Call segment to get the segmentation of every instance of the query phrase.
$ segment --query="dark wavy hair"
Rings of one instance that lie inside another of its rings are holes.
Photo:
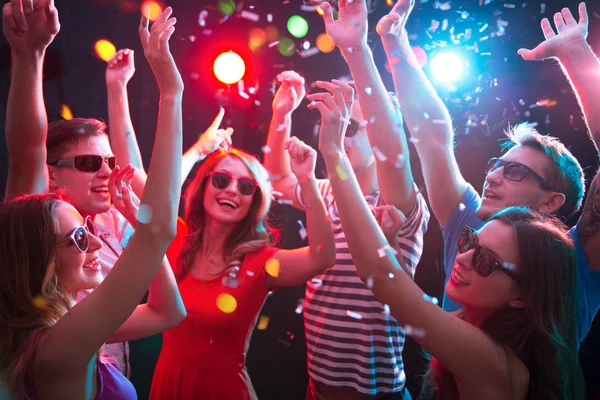
[[[558,219],[546,217],[523,207],[511,207],[497,213],[488,221],[497,220],[514,228],[519,249],[519,283],[525,308],[514,308],[507,305],[491,315],[480,328],[503,348],[510,348],[528,369],[530,377],[530,387],[528,399],[566,399],[573,400],[584,399],[584,382],[578,361],[577,322],[577,264],[572,242],[566,234],[566,228]],[[423,398],[443,399],[449,392],[457,393],[457,387],[451,373],[433,358],[425,378]]]

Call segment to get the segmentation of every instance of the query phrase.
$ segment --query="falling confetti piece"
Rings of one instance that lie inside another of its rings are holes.
[[[253,276],[256,274],[252,271],[248,270],[246,272],[247,275],[252,277]]]
[[[231,295],[227,293],[222,293],[217,296],[216,303],[218,308],[224,313],[229,314],[235,311],[237,307],[237,302],[235,298]]]
[[[383,313],[387,316],[391,315],[390,314],[390,308],[388,304],[384,304]]]
[[[73,118],[73,114],[71,110],[67,105],[63,104],[62,103],[60,110],[60,115],[63,119],[68,120],[74,119]]]
[[[261,148],[261,151],[266,154],[270,154],[271,152],[271,148],[268,146],[266,145]]]
[[[146,224],[151,223],[153,214],[151,206],[150,206],[146,204],[141,204],[139,208],[138,213],[136,218],[139,223]]]
[[[425,330],[420,328],[414,327],[410,325],[405,325],[404,328],[406,335],[413,337],[419,338],[423,338],[425,335]]]
[[[461,212],[465,210],[466,207],[465,204],[461,203],[459,205],[459,211],[461,211]]]
[[[346,312],[348,316],[354,319],[360,320],[362,319],[362,315],[359,313],[348,310]]]
[[[311,281],[311,282],[314,287],[318,287],[322,285],[323,281],[322,280],[317,278],[313,278]]]
[[[244,19],[246,19],[255,22],[259,21],[260,17],[258,14],[244,10],[240,13],[240,17]]]
[[[287,199],[281,199],[277,200],[277,203],[283,205],[292,205],[294,204],[293,200]]]
[[[398,154],[397,157],[397,159],[394,165],[394,167],[398,169],[403,167],[405,164],[405,156],[402,154]]]
[[[423,298],[424,300],[433,304],[438,305],[439,303],[438,299],[436,297],[432,297],[426,294],[423,294]]]
[[[340,165],[336,165],[335,169],[336,171],[337,176],[343,181],[347,180],[348,179],[348,175],[346,173]]]
[[[371,274],[368,278],[367,276],[366,284],[367,288],[372,289],[372,288],[374,284],[374,278]]]
[[[372,149],[373,152],[378,161],[383,162],[384,162],[388,159],[378,147],[374,146]]]
[[[206,19],[208,15],[208,11],[204,10],[199,13],[198,22],[198,23],[201,27],[205,27],[206,25]]]
[[[32,298],[32,302],[33,306],[37,308],[42,309],[46,308],[48,304],[48,300],[44,297],[40,295],[38,295]]]
[[[365,87],[365,93],[369,96],[373,95],[372,94],[372,88],[370,87]]]
[[[280,268],[280,264],[278,260],[274,258],[269,258],[266,262],[264,267],[266,272],[273,277],[277,278],[279,275]]]
[[[269,317],[267,316],[260,316],[259,319],[257,326],[257,329],[263,331],[261,330],[266,330],[269,323]]]
[[[390,272],[388,275],[389,278],[392,279],[394,278],[394,274]]]
[[[296,306],[295,313],[298,314],[302,314],[304,306],[304,298],[300,298],[297,303],[297,308]]]
[[[303,241],[308,237],[307,232],[301,220],[299,220],[297,221],[300,226],[299,233],[300,236]]]

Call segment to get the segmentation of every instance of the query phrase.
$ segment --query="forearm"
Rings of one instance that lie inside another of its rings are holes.
[[[284,178],[288,176],[292,173],[290,166],[290,159],[288,154],[284,147],[285,142],[290,138],[291,132],[291,115],[280,115],[274,112],[270,123],[266,146],[267,145],[270,150],[264,153],[264,166],[271,176],[276,176],[280,178]]]
[[[139,147],[131,119],[129,109],[127,87],[125,83],[117,82],[107,82],[108,100],[108,106],[109,128],[111,142],[111,146],[117,159],[118,165],[123,166],[130,164],[136,169],[136,175],[140,176],[139,182],[144,182],[146,175]]]
[[[182,157],[181,176],[181,185],[183,185],[188,177],[191,171],[194,167],[196,163],[206,158],[207,155],[203,154],[199,146],[193,145],[184,153]]]
[[[579,104],[584,116],[588,128],[597,149],[600,147],[600,62],[589,45],[583,39],[579,42],[573,43],[569,45],[564,55],[559,59],[561,67],[566,75],[577,98]]]
[[[305,207],[307,227],[307,233],[309,240],[309,248],[311,258],[316,261],[325,269],[331,267],[335,262],[335,245],[332,227],[328,215],[325,204],[318,188],[316,179],[314,178],[299,183],[301,189]]]
[[[391,69],[396,93],[408,127],[413,138],[418,139],[418,143],[430,141],[443,142],[452,148],[453,134],[451,117],[446,107],[421,68],[413,62],[414,54],[407,39],[400,39],[393,37],[382,37],[384,47]]]
[[[149,287],[149,292],[147,304],[154,311],[163,318],[166,322],[173,321],[178,321],[185,317],[185,308],[179,292],[176,280],[169,262],[165,255],[162,261],[159,271]]]
[[[173,185],[172,182],[178,182],[181,177],[182,131],[182,116],[181,106],[183,93],[179,92],[168,96],[161,95],[157,124],[157,131],[147,180],[141,201],[142,205],[148,205],[151,211],[152,221],[160,228],[168,230],[170,236],[174,237],[176,230],[176,219],[179,207],[180,185]]]

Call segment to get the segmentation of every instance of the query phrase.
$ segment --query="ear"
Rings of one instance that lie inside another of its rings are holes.
[[[553,192],[548,192],[542,200],[542,203],[538,207],[537,211],[543,214],[552,214],[556,212],[565,202],[566,198],[563,193]]]

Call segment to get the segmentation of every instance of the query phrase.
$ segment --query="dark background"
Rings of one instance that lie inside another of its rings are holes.
[[[457,48],[469,62],[466,77],[453,91],[438,87],[453,116],[456,131],[457,157],[466,179],[478,189],[482,186],[486,161],[500,153],[498,143],[507,125],[526,120],[537,122],[539,131],[561,138],[583,165],[589,182],[597,167],[596,153],[588,137],[574,96],[555,62],[529,63],[522,61],[516,52],[519,47],[533,47],[543,39],[539,25],[540,20],[567,6],[576,11],[577,1],[567,0],[503,2],[484,0],[446,1],[419,1],[408,26],[412,42],[424,48],[429,56],[444,48]],[[316,36],[325,30],[317,13],[300,11],[301,1],[237,0],[237,8],[259,13],[260,21],[253,22],[234,15],[226,20],[218,12],[215,0],[190,1],[176,0],[162,2],[173,7],[179,23],[170,44],[186,85],[183,108],[185,148],[190,146],[216,115],[220,103],[226,106],[225,125],[235,128],[233,140],[235,146],[260,156],[270,119],[273,80],[280,71],[293,68],[304,75],[309,83],[317,79],[331,79],[347,74],[347,68],[338,51],[302,59],[297,53],[289,58],[279,54],[276,47],[265,46],[254,54],[247,48],[249,28],[267,26],[266,15],[273,14],[273,23],[284,36],[291,37],[285,28],[287,19],[296,13],[308,19],[310,29],[306,38],[294,40],[299,47],[305,39],[314,46]],[[139,21],[140,0],[98,0],[92,1],[56,0],[62,28],[47,52],[44,74],[44,91],[49,120],[59,119],[60,104],[68,105],[75,116],[107,119],[106,92],[104,79],[105,63],[95,56],[93,45],[100,38],[109,39],[118,49],[126,47],[136,50],[136,73],[129,85],[130,110],[146,166],[150,159],[157,114],[158,94],[155,81],[144,58],[136,31]],[[262,311],[271,320],[266,330],[254,332],[247,362],[253,383],[261,399],[302,399],[307,381],[305,347],[302,316],[295,313],[298,301],[304,297],[304,287],[280,289],[269,297]],[[443,279],[443,252],[441,236],[437,222],[433,215],[425,239],[425,250],[417,271],[416,281],[427,294],[441,298]],[[212,61],[222,51],[238,51],[247,62],[246,86],[256,86],[258,91],[247,100],[237,94],[237,86],[228,88],[217,82],[211,70]],[[160,335],[131,343],[133,380],[141,399],[146,398],[160,345]],[[288,207],[274,205],[273,218],[282,230],[281,248],[292,248],[302,246],[297,220],[304,220],[304,214]],[[585,369],[589,399],[600,395],[595,362],[600,344],[600,327],[595,326],[582,347],[582,363]],[[0,131],[3,136],[10,75],[10,50],[3,36],[0,40]],[[409,389],[414,396],[419,390],[419,377],[425,367],[418,345],[409,338],[404,353]],[[293,134],[316,147],[313,128],[319,116],[305,109],[306,101],[294,115]],[[588,1],[591,34],[589,41],[596,49],[600,43],[600,3]],[[390,75],[385,69],[385,56],[375,34],[371,40],[377,63],[388,88],[393,88]],[[0,188],[5,186],[8,161],[4,136],[0,142]],[[371,28],[389,8],[384,1],[373,1],[370,5]],[[417,184],[425,192],[418,161],[413,148],[411,160]],[[203,9],[209,12],[206,28],[198,26],[198,15]],[[543,98],[557,101],[552,107],[536,107],[535,103]],[[436,31],[429,30],[433,20],[441,22]],[[323,163],[318,163],[318,175],[324,176]],[[222,89],[225,93],[216,99],[215,94]]]

